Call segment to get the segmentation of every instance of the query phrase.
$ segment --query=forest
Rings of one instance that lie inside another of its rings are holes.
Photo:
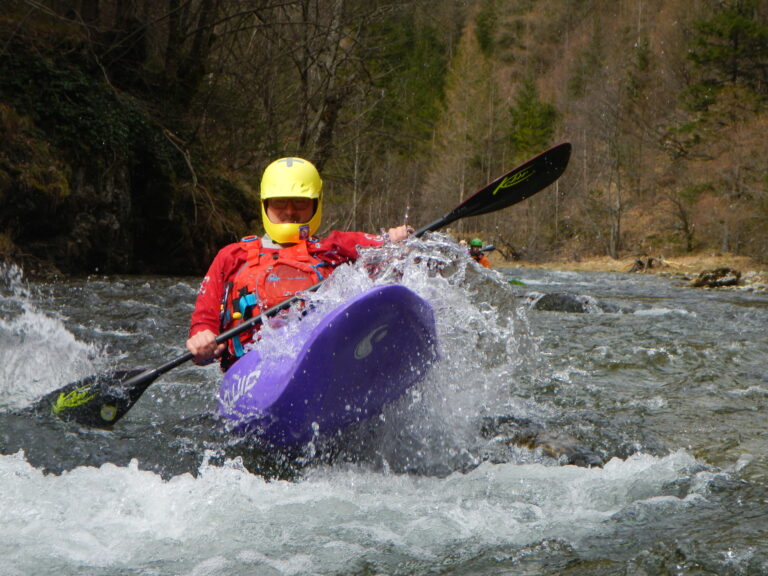
[[[509,261],[635,255],[668,256],[698,252],[740,253],[768,263],[768,0],[23,0],[0,2],[0,254],[31,272],[201,274],[220,246],[261,230],[258,194],[261,172],[272,160],[289,154],[308,158],[319,167],[324,179],[324,233],[331,229],[376,231],[405,222],[417,226],[439,217],[492,179],[559,142],[573,143],[570,168],[554,186],[507,210],[460,221],[448,232],[458,239],[480,235]]]

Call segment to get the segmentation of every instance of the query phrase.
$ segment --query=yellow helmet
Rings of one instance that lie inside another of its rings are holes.
[[[301,158],[287,157],[272,162],[265,170],[262,177],[260,189],[262,220],[266,232],[273,241],[280,244],[295,243],[307,238],[315,233],[319,227],[322,216],[322,181],[316,167],[310,162]],[[266,214],[265,199],[286,197],[309,198],[317,201],[314,213],[310,220],[305,223],[273,223]]]

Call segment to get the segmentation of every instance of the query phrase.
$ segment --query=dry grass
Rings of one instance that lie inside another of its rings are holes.
[[[678,256],[667,258],[659,256],[653,258],[661,261],[661,265],[648,269],[644,273],[651,273],[672,274],[693,277],[704,271],[725,267],[731,268],[739,271],[742,275],[757,276],[764,282],[768,283],[768,266],[748,257],[729,254],[701,254]],[[638,258],[630,256],[618,259],[613,259],[607,256],[576,259],[566,259],[544,262],[527,262],[523,261],[507,262],[497,252],[490,255],[492,264],[496,267],[524,267],[542,269],[550,269],[582,271],[629,272]]]

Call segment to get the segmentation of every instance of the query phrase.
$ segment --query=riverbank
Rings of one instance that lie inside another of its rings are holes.
[[[651,258],[632,256],[615,259],[606,256],[571,259],[559,259],[543,262],[516,261],[512,262],[505,261],[501,255],[494,253],[491,257],[491,263],[497,268],[529,268],[551,270],[589,271],[626,273],[650,273],[674,276],[691,281],[698,277],[703,272],[723,268],[730,268],[741,273],[742,285],[760,287],[764,290],[768,289],[768,265],[760,263],[750,257],[728,254],[698,254],[678,256],[667,258],[660,256]]]

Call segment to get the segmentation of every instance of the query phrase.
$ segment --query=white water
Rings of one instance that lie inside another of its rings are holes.
[[[689,527],[711,522],[710,509],[725,523],[753,517],[718,501],[723,491],[745,506],[749,499],[735,479],[754,466],[752,456],[735,457],[721,470],[695,457],[685,443],[672,444],[670,453],[651,455],[636,438],[640,453],[609,460],[601,470],[564,466],[536,451],[507,444],[499,431],[487,437],[478,432],[482,418],[510,414],[547,424],[567,417],[569,412],[601,410],[619,424],[584,422],[584,426],[606,426],[609,437],[625,431],[625,423],[679,409],[679,399],[660,381],[675,363],[692,362],[685,341],[670,353],[661,343],[632,342],[636,321],[699,321],[695,311],[667,303],[652,305],[628,317],[599,315],[616,339],[583,361],[563,355],[562,348],[577,345],[581,322],[600,330],[596,319],[565,317],[564,336],[554,344],[543,342],[530,327],[528,315],[511,299],[504,277],[469,266],[456,269],[448,278],[424,272],[424,264],[415,264],[416,253],[398,269],[387,271],[382,282],[394,277],[432,302],[437,316],[441,359],[424,385],[386,412],[367,448],[374,456],[356,465],[337,461],[308,468],[296,481],[268,480],[248,471],[240,458],[205,461],[195,475],[186,473],[168,479],[142,468],[142,452],[128,465],[72,466],[55,476],[32,466],[23,451],[0,456],[0,574],[13,576],[142,574],[155,576],[353,574],[555,574],[571,560],[617,562],[617,574],[652,574],[657,557],[670,562],[685,551],[691,568],[698,562],[744,574],[768,573],[759,538],[735,536],[726,543],[714,535],[705,541]],[[135,328],[120,329],[105,317],[78,337],[87,322],[69,320],[28,292],[16,273],[6,270],[0,305],[0,407],[5,411],[25,407],[37,396],[102,368],[96,352],[105,348],[121,358],[133,354],[100,343],[104,332],[122,339]],[[84,431],[62,424],[52,431],[76,442],[139,438],[172,445],[174,439],[156,432],[159,418],[171,419],[186,398],[179,389],[207,397],[215,392],[216,371],[190,368],[169,376],[145,395],[116,431]],[[141,351],[150,347],[149,363],[164,361],[182,342],[186,316],[164,334],[150,329],[165,322],[157,313],[135,330],[148,332]],[[340,271],[315,300],[320,308],[363,292],[371,283],[362,266]],[[161,311],[189,295],[180,306],[187,314],[191,306],[191,286],[172,284],[167,304],[147,295],[146,301]],[[679,418],[687,427],[709,403],[706,389]],[[764,386],[750,385],[734,402],[747,395],[764,404]],[[603,372],[619,372],[626,366],[629,375],[605,386]],[[638,379],[634,358],[651,357],[648,370]],[[431,254],[434,260],[450,262],[446,247]],[[140,287],[150,295],[160,282],[151,279]],[[669,424],[673,440],[691,436]],[[591,396],[578,395],[588,378]],[[551,277],[568,284],[568,274]]]
[[[108,464],[98,468],[79,468],[59,476],[45,476],[28,465],[20,454],[0,457],[0,508],[4,512],[0,533],[0,554],[5,560],[4,575],[117,574],[132,571],[144,574],[214,575],[227,574],[350,574],[374,564],[380,573],[416,573],[451,556],[457,563],[496,548],[524,548],[547,540],[561,540],[574,547],[612,529],[614,518],[624,515],[675,514],[675,510],[697,505],[698,491],[681,498],[663,495],[665,485],[691,475],[705,492],[707,481],[703,474],[696,475],[697,464],[689,455],[679,452],[664,458],[639,455],[625,461],[613,460],[602,469],[545,466],[541,464],[485,464],[466,474],[457,473],[442,479],[375,473],[353,468],[319,469],[300,482],[268,481],[248,473],[232,461],[223,467],[204,468],[201,476],[182,475],[167,481],[133,466],[121,468]]]
[[[85,376],[93,371],[92,359],[97,351],[95,346],[78,341],[53,311],[43,311],[31,297],[19,268],[0,263],[0,288],[5,283],[6,288],[0,292],[0,374],[3,383],[0,387],[0,408],[18,409],[28,405],[36,398],[50,389],[54,389]]]

